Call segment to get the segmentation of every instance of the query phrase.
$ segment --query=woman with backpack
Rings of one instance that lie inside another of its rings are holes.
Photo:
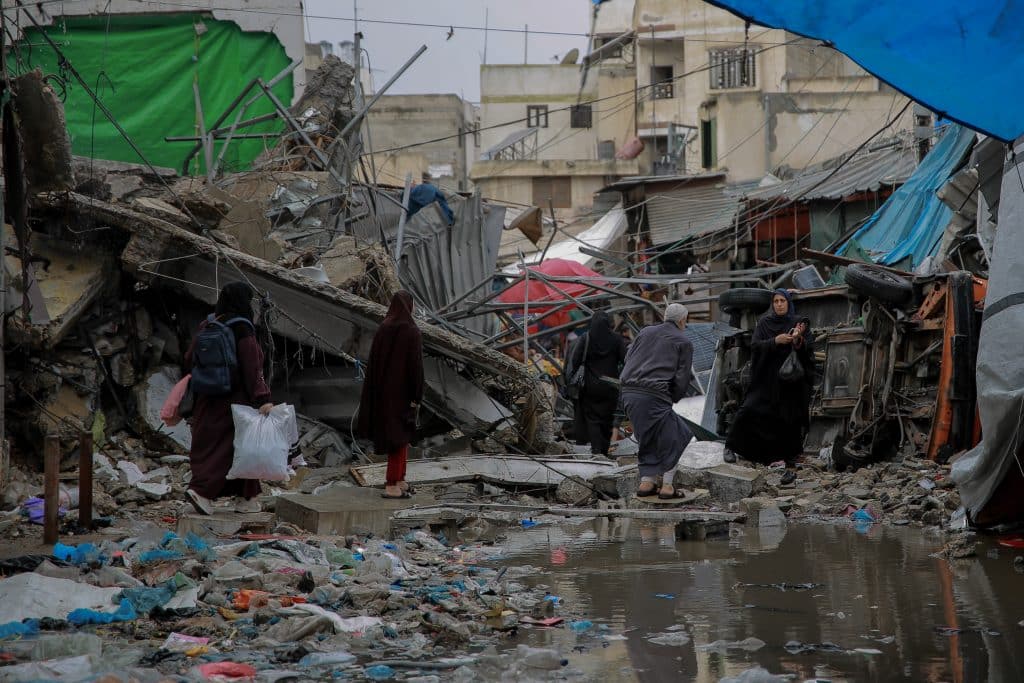
[[[610,316],[601,310],[593,314],[586,336],[575,344],[571,359],[571,367],[576,371],[583,369],[583,382],[579,389],[577,415],[582,418],[582,424],[576,428],[585,427],[592,454],[608,455],[614,424],[614,416],[619,400],[619,390],[616,384],[607,380],[618,380],[627,349],[626,340],[614,330]]]
[[[413,318],[414,302],[410,292],[402,290],[394,295],[384,320],[374,335],[364,379],[358,416],[357,435],[372,440],[376,454],[387,454],[386,488],[382,498],[410,498],[413,490],[405,480],[408,448],[415,436],[418,409],[422,399],[424,382],[421,334]]]
[[[191,479],[186,494],[197,511],[206,515],[213,514],[213,501],[218,498],[237,497],[241,499],[236,505],[237,512],[259,512],[260,481],[256,480],[226,478],[232,464],[234,453],[234,425],[231,408],[232,404],[243,404],[257,408],[266,416],[273,407],[270,390],[264,378],[264,353],[257,339],[254,324],[253,299],[256,291],[246,283],[236,282],[224,286],[220,292],[214,313],[201,323],[185,358],[186,370],[192,373],[191,387],[195,400],[191,423],[192,443],[190,454]]]

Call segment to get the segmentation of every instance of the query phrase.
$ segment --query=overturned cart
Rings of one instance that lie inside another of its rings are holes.
[[[816,382],[810,408],[810,429],[803,448],[845,468],[904,454],[946,461],[954,454],[974,446],[981,435],[976,416],[975,366],[981,317],[987,282],[963,271],[919,278],[868,264],[852,264],[845,271],[846,284],[799,291],[793,295],[798,316],[809,318],[815,341]],[[733,317],[733,324],[744,329],[726,336],[718,349],[716,382],[710,398],[717,414],[717,432],[727,434],[748,389],[751,333],[755,319],[771,305],[770,290],[734,289],[722,294],[719,305]]]
[[[123,274],[136,282],[136,289],[157,290],[165,308],[173,308],[176,300],[214,305],[219,288],[231,281],[248,281],[270,301],[264,318],[274,335],[293,344],[290,353],[319,354],[321,364],[352,369],[337,381],[352,393],[352,378],[358,371],[358,359],[366,359],[375,328],[384,319],[385,307],[369,299],[234,249],[168,221],[113,203],[71,192],[38,195],[33,216],[38,220],[37,229],[91,251],[106,251],[116,256]],[[448,330],[421,322],[426,360],[427,388],[423,403],[435,418],[429,427],[438,434],[454,427],[473,439],[492,438],[531,449],[539,402],[533,397],[534,385],[523,365],[500,353]],[[100,225],[113,230],[88,231]],[[520,405],[519,414],[508,407]]]

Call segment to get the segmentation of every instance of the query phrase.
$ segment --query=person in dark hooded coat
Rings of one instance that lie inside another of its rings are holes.
[[[749,388],[731,426],[726,443],[726,462],[735,462],[736,455],[752,461],[767,464],[780,460],[786,463],[788,470],[783,477],[783,484],[795,481],[795,461],[802,452],[804,439],[809,426],[809,408],[814,378],[813,345],[808,318],[797,318],[790,292],[781,289],[774,292],[771,310],[759,319],[751,341],[752,356]],[[798,381],[787,381],[780,378],[779,370],[794,350],[803,368],[803,375]]]
[[[259,480],[226,478],[234,459],[234,425],[231,404],[249,405],[267,415],[273,407],[270,390],[264,378],[264,353],[254,330],[253,287],[243,282],[235,282],[224,286],[219,294],[213,318],[222,323],[239,318],[249,322],[236,322],[230,325],[235,337],[238,366],[232,377],[232,393],[223,396],[197,395],[191,420],[192,439],[190,453],[191,479],[186,494],[198,512],[208,515],[214,513],[213,500],[226,497],[240,497],[235,509],[240,512],[258,512],[260,508],[257,498],[261,489]],[[210,322],[203,320],[184,358],[186,372],[191,371],[198,335]]]
[[[383,322],[374,335],[364,379],[358,416],[357,435],[372,440],[376,453],[387,455],[386,489],[382,496],[388,498],[409,498],[412,491],[405,479],[409,444],[414,440],[419,406],[422,400],[424,383],[421,333],[413,318],[414,302],[410,293],[403,290],[395,293]]]
[[[584,368],[584,384],[580,391],[577,401],[579,405],[577,429],[584,429],[593,454],[607,455],[610,447],[615,411],[618,405],[619,393],[617,386],[603,378],[618,379],[626,355],[627,347],[625,339],[614,331],[611,319],[607,313],[598,310],[591,319],[587,335],[574,346],[571,362],[573,368]]]

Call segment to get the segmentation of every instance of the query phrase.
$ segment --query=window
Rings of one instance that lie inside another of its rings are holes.
[[[571,177],[548,177],[541,176],[532,178],[532,204],[544,208],[552,204],[554,208],[572,208]]]
[[[650,72],[651,75],[650,80],[653,91],[653,99],[672,99],[674,95],[673,83],[674,77],[672,66],[652,66]]]
[[[726,89],[750,87],[756,87],[756,48],[747,47],[713,50],[709,51],[709,59],[710,89]]]
[[[548,105],[527,105],[527,126],[533,128],[548,128]]]
[[[601,53],[600,58],[605,59],[618,59],[623,57],[623,45],[621,41],[620,43],[606,51]],[[617,37],[597,37],[594,41],[594,50],[597,50],[606,44],[611,42],[617,39]]]
[[[570,109],[570,120],[571,128],[592,128],[592,107],[588,104],[584,105],[573,105]]]
[[[701,164],[703,168],[708,169],[714,168],[717,164],[717,132],[716,119],[713,118],[707,121],[701,121],[700,127],[701,141]]]

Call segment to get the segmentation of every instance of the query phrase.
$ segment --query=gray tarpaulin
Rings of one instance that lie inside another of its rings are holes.
[[[983,442],[953,464],[951,476],[959,487],[962,501],[973,518],[984,508],[1011,468],[1024,468],[1021,459],[1021,427],[1024,416],[1024,359],[1019,342],[1024,336],[1024,270],[1019,263],[1019,257],[1024,252],[1024,137],[1015,142],[1016,155],[1004,163],[998,210],[998,228],[995,233],[989,283],[977,361],[978,407],[983,430]]]

